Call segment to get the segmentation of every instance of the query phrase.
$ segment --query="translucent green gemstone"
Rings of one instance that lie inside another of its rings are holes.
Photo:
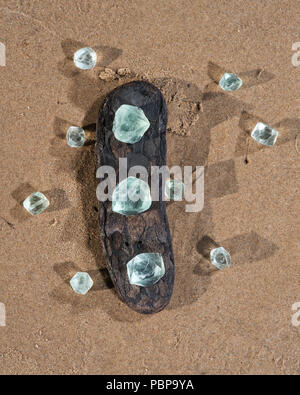
[[[127,271],[130,284],[144,287],[151,286],[158,282],[165,274],[165,268],[163,260],[161,254],[155,253],[143,253],[136,256],[131,260],[127,264]]]
[[[138,214],[143,212],[149,209],[152,203],[150,189],[147,183],[140,179],[133,177],[129,177],[118,184],[113,192],[112,197],[112,211],[128,216]]]
[[[251,137],[259,143],[268,146],[273,146],[275,143],[279,134],[278,131],[267,125],[261,122],[257,123],[251,134]]]
[[[225,91],[234,91],[239,89],[242,85],[242,81],[236,74],[230,73],[225,73],[219,82],[219,86]]]
[[[75,148],[79,148],[83,146],[85,142],[85,133],[83,129],[81,127],[71,126],[68,130],[66,138],[67,140],[68,145]]]
[[[231,258],[229,253],[222,247],[219,247],[212,250],[211,249],[210,255],[211,261],[214,266],[221,270],[222,270],[229,267],[231,263]]]
[[[82,48],[75,52],[74,57],[74,62],[76,66],[80,69],[86,70],[94,68],[97,62],[97,54],[92,48],[88,47],[84,48]]]
[[[93,285],[93,281],[89,275],[88,273],[83,272],[79,272],[77,273],[76,273],[72,279],[71,278],[70,284],[74,291],[75,292],[79,294],[84,295],[90,290]]]
[[[118,109],[115,114],[113,125],[113,132],[115,136],[119,141],[128,143],[133,144],[139,141],[150,127],[150,123],[146,116],[141,108],[132,105],[122,104]]]
[[[23,203],[24,208],[31,214],[34,215],[41,214],[49,205],[50,204],[48,200],[44,194],[39,192],[35,192],[25,199]]]
[[[174,200],[182,200],[184,195],[185,185],[181,181],[177,180],[167,180],[165,186],[165,194],[169,199]]]

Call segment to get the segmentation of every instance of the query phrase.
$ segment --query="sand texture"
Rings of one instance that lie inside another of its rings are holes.
[[[300,326],[292,326],[292,305],[300,300],[299,240],[300,122],[300,68],[292,65],[292,43],[300,42],[299,29],[300,2],[296,0],[218,0],[175,0],[103,1],[81,0],[34,1],[0,0],[0,41],[6,45],[6,67],[0,66],[1,105],[0,144],[1,177],[0,234],[0,302],[6,306],[6,326],[0,326],[0,374],[300,374]],[[150,81],[163,92],[169,111],[167,131],[167,165],[205,166],[205,208],[199,213],[185,213],[185,202],[173,202],[166,205],[174,252],[175,268],[174,292],[170,304],[160,313],[146,316],[133,311],[118,298],[107,273],[98,229],[94,145],[90,143],[81,149],[72,149],[66,143],[65,136],[69,125],[83,126],[92,133],[102,99],[114,88],[136,78]],[[253,119],[263,119],[281,133],[275,146],[271,148],[256,144],[247,133]],[[22,207],[22,202],[33,190],[42,192],[50,199],[50,207],[40,216],[29,216]],[[208,260],[208,252],[211,245],[222,245],[232,254],[232,267],[224,272],[215,270]],[[72,60],[74,51],[87,45],[98,52],[98,63],[94,69],[87,71],[76,69]],[[237,73],[245,83],[239,91],[227,93],[221,90],[214,81],[221,69]],[[76,271],[87,271],[95,282],[92,290],[84,297],[75,294],[68,283]]]

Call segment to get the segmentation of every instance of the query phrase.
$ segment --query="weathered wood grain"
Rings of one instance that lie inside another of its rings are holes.
[[[110,201],[99,202],[99,222],[100,232],[107,257],[107,267],[116,290],[123,301],[133,309],[141,313],[154,313],[163,309],[168,303],[172,295],[174,279],[174,261],[168,221],[166,214],[165,204],[162,200],[162,183],[160,179],[160,202],[153,202],[151,208],[146,212],[130,217],[112,212],[112,205]],[[117,88],[110,93],[105,100],[99,112],[97,127],[97,140],[96,145],[97,167],[105,165],[113,166],[118,174],[119,158],[128,158],[128,168],[138,165],[146,167],[151,176],[151,165],[161,166],[166,164],[166,140],[167,108],[162,94],[155,86],[143,81],[134,81]],[[112,130],[113,121],[115,112],[121,104],[129,104],[141,107],[151,124],[149,129],[140,141],[134,144],[126,144],[115,139]],[[151,287],[141,287],[129,284],[126,265],[128,261],[138,254],[145,252],[156,252],[162,254],[166,270],[164,277]]]

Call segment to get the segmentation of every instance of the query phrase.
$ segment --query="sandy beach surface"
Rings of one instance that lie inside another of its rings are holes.
[[[0,374],[300,374],[300,326],[291,307],[300,300],[299,239],[300,66],[293,65],[293,44],[300,41],[299,28],[300,2],[295,0],[271,1],[239,0],[184,0],[94,1],[90,0],[26,1],[0,0],[0,42],[5,45],[6,65],[0,67],[1,107],[0,270],[0,304],[6,311],[6,326],[0,326]],[[168,307],[158,314],[146,316],[132,311],[117,297],[107,274],[98,229],[94,145],[90,144],[80,149],[72,149],[66,143],[65,136],[69,125],[86,126],[95,123],[99,105],[107,93],[120,84],[136,78],[145,78],[161,88],[169,109],[167,165],[205,166],[205,193],[204,208],[201,212],[185,213],[185,202],[171,202],[167,208],[175,255],[176,275],[174,294]],[[262,119],[277,129],[281,135],[273,148],[257,145],[245,132],[243,118],[245,112]],[[245,84],[236,92],[224,92],[211,79],[214,66],[240,75]],[[224,246],[232,255],[232,268],[222,271],[215,271],[206,255],[210,243]],[[30,216],[22,206],[22,202],[33,190],[42,192],[50,199],[50,206],[42,215]],[[86,46],[94,48],[99,56],[95,69],[84,71],[75,68],[72,59],[73,51]],[[77,271],[88,271],[94,282],[94,288],[85,296],[76,295],[68,283]],[[114,72],[120,68],[129,68],[123,77]]]

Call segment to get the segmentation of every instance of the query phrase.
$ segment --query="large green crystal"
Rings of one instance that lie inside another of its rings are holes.
[[[140,179],[133,177],[129,177],[118,184],[113,192],[112,197],[112,211],[128,216],[138,214],[143,212],[149,209],[152,203],[149,185],[144,181]]]
[[[150,123],[146,116],[141,108],[132,105],[122,104],[118,109],[115,114],[113,125],[113,132],[117,140],[127,143],[133,144],[139,141],[143,136],[148,129],[149,129]]]
[[[130,284],[145,287],[151,286],[158,282],[165,274],[165,268],[162,256],[158,253],[143,253],[136,256],[131,260],[127,264],[127,271]]]

